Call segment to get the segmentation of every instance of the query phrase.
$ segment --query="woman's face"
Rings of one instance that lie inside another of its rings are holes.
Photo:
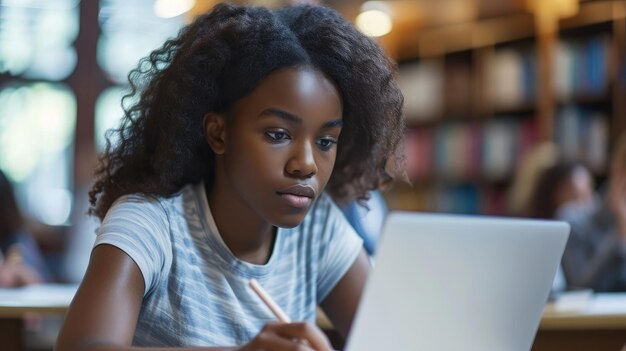
[[[226,146],[221,163],[234,191],[234,196],[274,226],[293,227],[301,223],[309,208],[325,187],[331,175],[336,159],[337,143],[342,127],[342,102],[336,86],[320,72],[311,68],[284,68],[276,71],[267,76],[252,93],[237,101],[231,109],[226,128]]]

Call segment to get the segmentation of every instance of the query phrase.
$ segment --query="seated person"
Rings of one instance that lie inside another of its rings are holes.
[[[591,175],[587,168],[581,164],[571,163],[558,163],[558,162],[540,171],[532,188],[531,195],[524,212],[525,215],[532,218],[545,219],[555,219],[560,208],[574,204],[582,205],[591,203],[593,199],[593,180]],[[555,277],[552,290],[556,292],[565,290],[569,285],[562,265],[560,265]]]
[[[582,205],[592,203],[594,194],[592,176],[587,168],[581,164],[573,163],[557,163],[545,169],[541,174],[540,174],[534,187],[528,207],[525,212],[528,217],[542,219],[555,219],[558,211],[561,207],[573,204],[578,204]]]
[[[572,229],[563,259],[563,266],[567,280],[570,286],[591,288],[595,291],[626,291],[626,133],[621,136],[616,146],[611,162],[608,183],[594,200],[586,203],[575,203],[566,205],[558,211],[557,217],[571,223]]]
[[[9,181],[2,171],[0,171],[0,287],[14,287],[38,283],[44,280],[46,276],[46,272],[43,259],[35,241],[30,234],[25,228],[24,220],[17,206],[11,185]]]

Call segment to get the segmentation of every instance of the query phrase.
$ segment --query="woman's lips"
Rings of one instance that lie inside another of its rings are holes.
[[[313,200],[315,196],[315,190],[309,185],[298,184],[291,186],[276,192],[284,200],[292,207],[299,208],[306,208],[310,205]]]
[[[312,198],[305,196],[301,196],[293,194],[285,193],[279,193],[279,195],[282,199],[286,201],[288,205],[289,205],[296,208],[307,208],[310,204],[312,202]]]

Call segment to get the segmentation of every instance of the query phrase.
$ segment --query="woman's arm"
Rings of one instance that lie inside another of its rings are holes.
[[[364,250],[361,250],[356,260],[321,304],[322,308],[340,334],[346,338],[350,330],[363,290],[370,268],[370,262]]]
[[[104,244],[96,247],[93,251],[85,277],[72,302],[59,335],[55,349],[57,351],[100,351],[153,350],[199,350],[199,348],[137,348],[131,346],[143,297],[144,287],[143,277],[137,265],[127,254],[113,246]],[[257,350],[261,349],[284,350],[292,350],[297,339],[308,340],[310,347],[303,347],[304,350],[329,350],[330,347],[322,332],[313,326],[303,323],[277,324],[267,324],[250,343],[244,346],[222,347],[206,347],[201,350]]]
[[[59,335],[55,349],[57,351],[78,351],[129,350],[137,348],[130,347],[133,337],[143,297],[144,283],[142,275],[138,267],[132,259],[121,250],[113,246],[104,244],[96,247],[91,256],[90,263],[84,278],[72,302]],[[215,350],[231,350],[234,348],[220,348]]]
[[[56,346],[56,351],[83,350],[91,350],[97,345],[108,345],[127,346],[131,344],[135,329],[143,296],[144,284],[142,275],[137,265],[126,253],[116,247],[107,244],[97,246],[92,253],[89,265],[82,282],[72,302],[59,335]]]

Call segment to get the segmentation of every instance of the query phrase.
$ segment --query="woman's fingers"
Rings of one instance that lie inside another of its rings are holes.
[[[304,322],[300,322],[296,323],[290,323],[285,325],[284,328],[280,328],[279,332],[282,336],[287,337],[295,338],[308,341],[314,350],[330,350],[330,342],[322,330],[313,324]]]
[[[296,339],[286,338],[278,334],[276,330],[262,330],[252,342],[252,349],[256,350],[273,351],[317,351],[317,350]]]
[[[245,347],[241,350],[246,350],[250,349],[255,350],[280,351],[328,351],[332,350],[329,342],[324,333],[317,327],[309,323],[270,323],[266,324],[258,335]]]
[[[16,264],[6,263],[1,265],[0,266],[0,287],[17,287],[34,284],[41,282],[41,279],[37,273],[31,268],[22,264]]]

